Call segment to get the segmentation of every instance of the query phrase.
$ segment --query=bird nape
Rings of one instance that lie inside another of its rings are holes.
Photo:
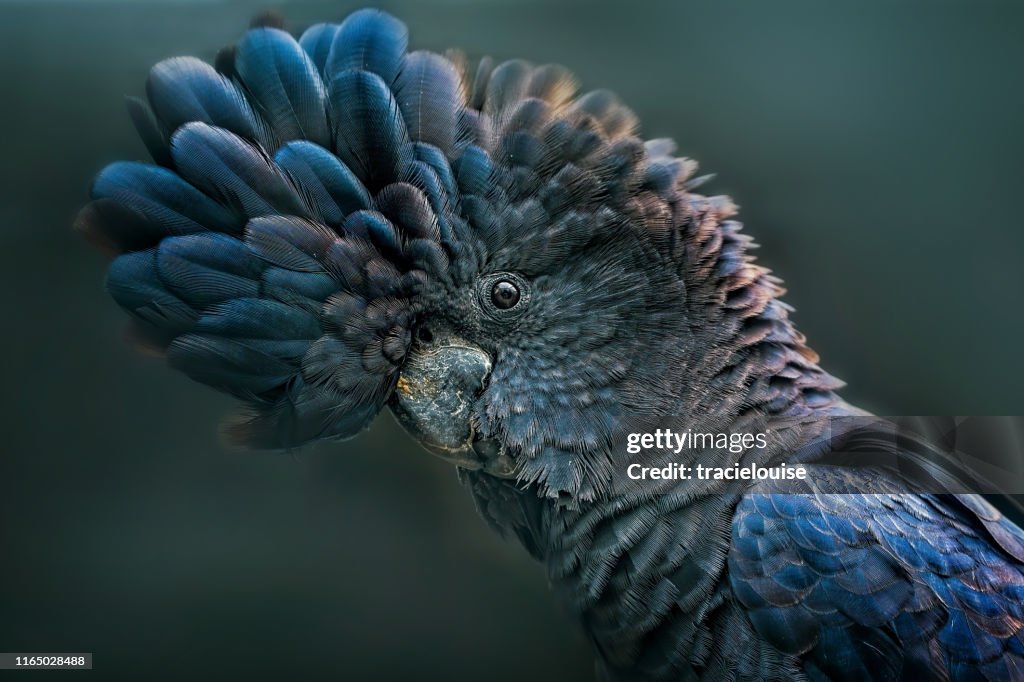
[[[99,173],[76,228],[114,256],[107,279],[108,292],[129,314],[137,343],[164,353],[171,367],[242,400],[246,408],[223,427],[227,440],[246,447],[280,449],[359,433],[387,405],[419,443],[455,463],[485,518],[545,564],[555,591],[579,617],[608,679],[1024,679],[1024,533],[978,496],[913,492],[893,484],[872,494],[855,494],[874,472],[836,469],[807,459],[814,494],[784,494],[773,481],[676,481],[652,491],[616,489],[612,440],[616,421],[632,415],[672,416],[695,430],[723,431],[750,424],[787,434],[761,455],[762,462],[783,461],[812,439],[820,419],[865,415],[836,396],[841,383],[826,373],[789,320],[779,280],[755,262],[728,198],[699,195],[694,162],[677,156],[672,141],[638,139],[634,114],[607,91],[581,93],[565,68],[484,59],[471,68],[463,57],[408,50],[406,26],[384,12],[362,9],[337,24],[315,24],[296,39],[273,25],[252,28],[212,66],[188,56],[159,62],[148,75],[145,101],[129,99],[129,113],[155,163],[114,162]]]

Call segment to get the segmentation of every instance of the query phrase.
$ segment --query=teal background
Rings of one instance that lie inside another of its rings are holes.
[[[548,593],[543,572],[519,547],[487,530],[449,467],[418,450],[385,414],[369,433],[347,443],[323,445],[289,455],[241,453],[220,448],[215,437],[218,418],[232,403],[128,349],[118,336],[123,317],[102,290],[104,261],[68,230],[93,176],[107,161],[145,156],[123,110],[124,94],[141,94],[149,65],[165,57],[188,53],[209,59],[271,3],[181,2],[0,2],[0,300],[5,317],[0,345],[4,359],[0,454],[0,651],[94,651],[95,671],[59,675],[110,680],[211,678],[581,680],[593,678],[587,643]],[[559,62],[574,70],[586,88],[613,88],[638,112],[647,137],[668,136],[718,178],[710,188],[733,195],[766,263],[787,280],[798,323],[831,372],[848,381],[847,399],[883,414],[1022,414],[1021,307],[1024,237],[1019,211],[1024,153],[1024,4],[1018,2],[929,0],[531,2],[410,0],[382,3],[410,25],[413,47]],[[315,21],[340,19],[357,5],[341,2],[277,3],[296,31]]]

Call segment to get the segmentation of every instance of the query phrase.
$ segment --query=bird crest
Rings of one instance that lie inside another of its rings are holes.
[[[579,94],[574,78],[563,67],[484,59],[472,69],[461,56],[409,50],[406,26],[385,12],[364,8],[337,24],[314,24],[297,39],[275,26],[257,26],[210,65],[192,57],[169,58],[153,67],[146,82],[146,101],[128,99],[129,114],[155,163],[115,162],[101,171],[76,225],[89,239],[115,256],[107,278],[108,291],[133,318],[133,337],[194,379],[240,398],[247,408],[224,428],[229,442],[255,448],[286,448],[325,438],[347,438],[367,426],[393,395],[420,315],[457,304],[459,289],[488,272],[507,271],[535,278],[573,261],[584,263],[566,297],[586,289],[577,314],[601,310],[606,324],[594,340],[550,333],[552,344],[576,348],[589,376],[598,372],[618,382],[633,350],[601,355],[595,349],[611,329],[636,327],[640,346],[690,320],[693,328],[717,303],[728,324],[716,320],[717,338],[773,339],[793,346],[775,360],[812,366],[815,358],[789,324],[777,281],[752,262],[728,198],[699,196],[694,162],[676,156],[672,141],[638,139],[636,117],[607,90]],[[506,406],[488,408],[510,425],[501,435],[525,453],[523,480],[542,481],[554,476],[577,489],[590,462],[567,462],[547,445],[526,438],[544,425],[526,424]],[[603,413],[581,432],[579,442],[600,449],[609,416]],[[642,383],[658,386],[665,379],[639,372],[610,404],[626,404]],[[625,291],[638,291],[639,311],[627,311]],[[720,359],[706,366],[721,371],[733,350],[723,345]],[[573,312],[551,313],[566,322]]]

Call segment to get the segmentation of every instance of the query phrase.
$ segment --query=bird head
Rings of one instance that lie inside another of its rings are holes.
[[[686,290],[682,281],[663,261],[641,222],[608,194],[610,169],[595,167],[602,163],[620,164],[629,152],[643,159],[643,146],[631,139],[633,149],[612,150],[607,140],[598,138],[603,149],[595,156],[569,162],[553,153],[552,167],[538,170],[498,165],[486,157],[488,198],[465,194],[460,198],[472,216],[468,233],[473,266],[456,276],[439,278],[418,297],[411,341],[390,404],[400,422],[430,450],[467,468],[542,484],[554,491],[577,493],[588,472],[609,449],[613,422],[622,412],[664,413],[676,378],[672,375],[686,334],[684,308]],[[581,134],[575,113],[544,108],[544,117],[529,134],[541,153],[544,130],[568,117],[570,135]]]
[[[146,85],[147,102],[129,99],[129,112],[155,163],[113,163],[100,173],[76,225],[90,240],[115,255],[107,280],[110,293],[132,316],[135,337],[192,378],[239,397],[247,408],[224,427],[229,441],[253,448],[289,448],[320,439],[351,437],[386,407],[430,451],[467,468],[534,487],[544,496],[584,499],[598,494],[607,478],[614,422],[625,414],[723,413],[751,403],[751,358],[775,373],[763,402],[800,389],[800,374],[816,370],[813,356],[790,326],[777,281],[752,260],[728,199],[697,194],[693,162],[676,156],[672,142],[637,138],[635,115],[607,91],[580,94],[572,75],[561,67],[483,60],[473,69],[460,57],[408,50],[406,26],[383,12],[363,9],[338,24],[317,24],[296,39],[276,27],[254,27],[211,66],[191,57],[166,60],[153,67]]]

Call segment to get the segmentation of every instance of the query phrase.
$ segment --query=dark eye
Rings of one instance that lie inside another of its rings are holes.
[[[520,301],[521,295],[519,287],[511,281],[507,280],[499,280],[493,284],[490,295],[491,301],[496,308],[506,310],[514,307]]]
[[[532,299],[532,290],[529,281],[514,272],[494,272],[482,276],[478,281],[476,287],[476,295],[481,311],[494,322],[500,325],[510,324],[525,314]]]

